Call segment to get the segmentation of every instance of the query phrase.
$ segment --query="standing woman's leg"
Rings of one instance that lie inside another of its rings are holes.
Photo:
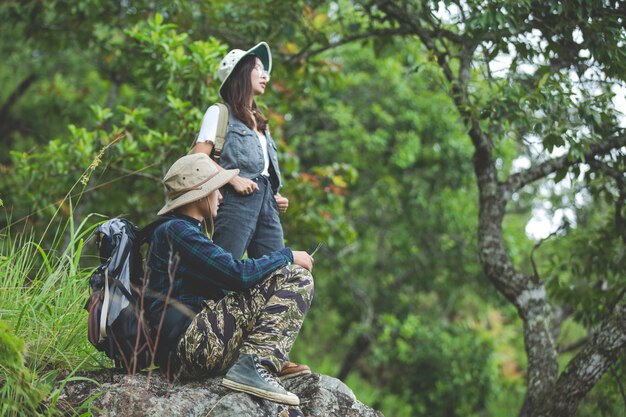
[[[268,180],[263,179],[259,181],[259,192],[263,191],[263,200],[257,222],[255,231],[248,246],[248,256],[251,258],[257,258],[266,255],[271,252],[284,248],[284,238],[282,226],[280,221],[278,207],[274,197],[273,191]]]
[[[253,237],[263,203],[263,197],[259,192],[255,192],[250,195],[239,195],[231,186],[226,186],[222,188],[223,200],[219,207],[218,213],[215,219],[215,229],[212,238],[213,242],[228,252],[232,254],[235,259],[241,259]]]

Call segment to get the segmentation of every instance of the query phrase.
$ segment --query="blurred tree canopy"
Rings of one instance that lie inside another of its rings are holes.
[[[626,10],[622,1],[473,1],[379,0],[327,2],[265,0],[254,2],[50,0],[3,3],[0,7],[0,79],[5,87],[0,98],[0,197],[9,214],[3,225],[45,227],[53,214],[81,216],[96,212],[111,216],[123,214],[142,224],[150,220],[163,201],[160,179],[171,162],[186,152],[197,133],[205,109],[217,100],[216,66],[228,48],[246,48],[264,39],[271,45],[275,63],[269,90],[261,100],[280,148],[290,208],[282,220],[289,246],[312,250],[319,241],[327,243],[316,258],[316,302],[294,353],[321,371],[346,379],[359,395],[389,416],[448,416],[511,415],[514,409],[519,416],[619,415],[625,411],[626,281],[625,159],[626,139],[623,116],[614,105],[615,87],[626,83]],[[538,212],[566,219],[535,241],[525,234],[526,223]]]

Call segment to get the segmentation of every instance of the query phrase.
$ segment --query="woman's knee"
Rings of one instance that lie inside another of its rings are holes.
[[[314,287],[314,280],[312,272],[306,269],[301,266],[292,264],[288,266],[290,273],[289,281],[293,281],[299,284],[298,286],[305,288],[311,293],[313,293]]]

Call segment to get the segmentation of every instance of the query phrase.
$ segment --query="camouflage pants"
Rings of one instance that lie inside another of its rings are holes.
[[[244,292],[231,293],[219,301],[207,300],[202,310],[194,318],[178,344],[176,355],[181,367],[178,374],[184,378],[191,378],[225,373],[235,361],[240,353],[255,354],[276,373],[280,371],[286,360],[300,329],[313,297],[313,278],[310,272],[298,266],[290,265],[277,270],[257,285]]]

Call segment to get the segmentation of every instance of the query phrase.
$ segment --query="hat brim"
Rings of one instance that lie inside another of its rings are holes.
[[[266,42],[262,41],[247,51],[238,59],[236,64],[233,67],[233,69],[223,81],[220,86],[218,92],[220,97],[223,99],[222,91],[225,84],[228,80],[241,60],[245,57],[249,55],[255,55],[260,59],[269,75],[271,73],[272,65],[272,60],[271,51],[268,44]]]
[[[194,202],[206,197],[214,191],[218,189],[227,183],[239,173],[239,169],[232,169],[230,170],[220,170],[215,176],[205,183],[200,186],[200,189],[190,191],[175,199],[166,202],[166,203],[157,214],[159,216],[167,213],[175,209]]]
[[[262,63],[263,63],[264,67],[268,73],[271,73],[272,65],[272,61],[271,52],[269,46],[266,42],[261,42],[246,52],[247,53],[243,56],[252,55],[258,56]]]

